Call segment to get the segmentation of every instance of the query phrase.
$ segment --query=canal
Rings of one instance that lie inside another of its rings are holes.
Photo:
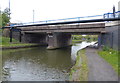
[[[83,43],[78,43],[73,45],[73,46],[60,49],[52,50],[46,50],[46,47],[38,47],[30,48],[6,50],[2,51],[2,56],[3,74],[3,80],[6,81],[65,81],[69,80],[69,76],[70,68],[74,65],[77,51],[89,45],[94,43],[95,42],[90,43],[86,42],[81,42]]]

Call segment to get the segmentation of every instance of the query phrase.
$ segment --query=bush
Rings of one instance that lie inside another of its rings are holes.
[[[110,48],[106,46],[104,46],[103,49],[103,51],[109,51]]]

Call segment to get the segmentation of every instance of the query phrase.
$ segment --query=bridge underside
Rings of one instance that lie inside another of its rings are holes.
[[[100,35],[101,33],[105,33],[105,24],[103,23],[98,23],[94,24],[85,24],[77,25],[79,24],[73,25],[67,25],[51,26],[47,26],[31,27],[27,28],[23,27],[20,29],[22,30],[20,35],[21,35],[21,40],[22,42],[31,43],[37,43],[41,45],[48,45],[47,49],[52,49],[68,46],[72,44],[72,42],[71,44],[72,40],[71,35],[74,34],[85,35],[83,34],[90,35]],[[13,37],[15,38],[16,35],[17,34],[12,33],[14,34]],[[16,37],[16,38],[20,38],[18,37]]]
[[[45,33],[43,34],[55,33],[59,33],[63,34],[63,33],[67,34],[76,35],[98,35],[106,33],[105,31],[100,31],[102,32],[23,32],[21,33],[30,34],[40,34]]]
[[[70,35],[99,35],[101,34],[97,32],[95,33],[91,33],[87,32],[89,33],[83,32],[84,33],[78,32],[75,33],[71,32],[51,32],[53,33],[49,32],[43,32],[45,33],[37,32],[31,32],[33,33],[29,32],[22,32],[21,35],[21,42],[28,43],[36,43],[40,45],[48,45],[47,49],[54,49],[68,46],[72,45],[72,36]],[[19,38],[19,36],[15,35],[17,34],[13,32],[13,37],[15,38]],[[101,39],[101,36],[100,37]]]

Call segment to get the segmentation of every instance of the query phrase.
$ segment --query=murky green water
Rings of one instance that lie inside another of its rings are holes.
[[[77,51],[83,47],[85,47],[86,43],[87,42],[83,42],[83,43],[75,45],[75,46],[60,49],[52,50],[46,50],[46,47],[40,47],[30,48],[11,50],[6,50],[2,51],[2,56],[3,74],[3,80],[16,81],[62,81],[69,80],[69,72],[71,67],[73,66],[76,55],[75,55]]]
[[[2,50],[0,48],[0,83],[2,80]]]
[[[3,51],[3,69],[5,76],[4,74],[3,80],[18,81],[25,81],[23,80],[32,81],[36,80],[35,81],[43,80],[47,81],[52,80],[68,80],[69,78],[68,72],[72,65],[71,56],[71,48],[66,48],[54,50],[46,50],[46,47],[36,47],[38,48],[25,49],[9,50]]]

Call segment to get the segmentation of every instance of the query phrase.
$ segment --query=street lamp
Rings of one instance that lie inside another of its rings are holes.
[[[34,9],[33,11],[33,24],[34,22]]]

